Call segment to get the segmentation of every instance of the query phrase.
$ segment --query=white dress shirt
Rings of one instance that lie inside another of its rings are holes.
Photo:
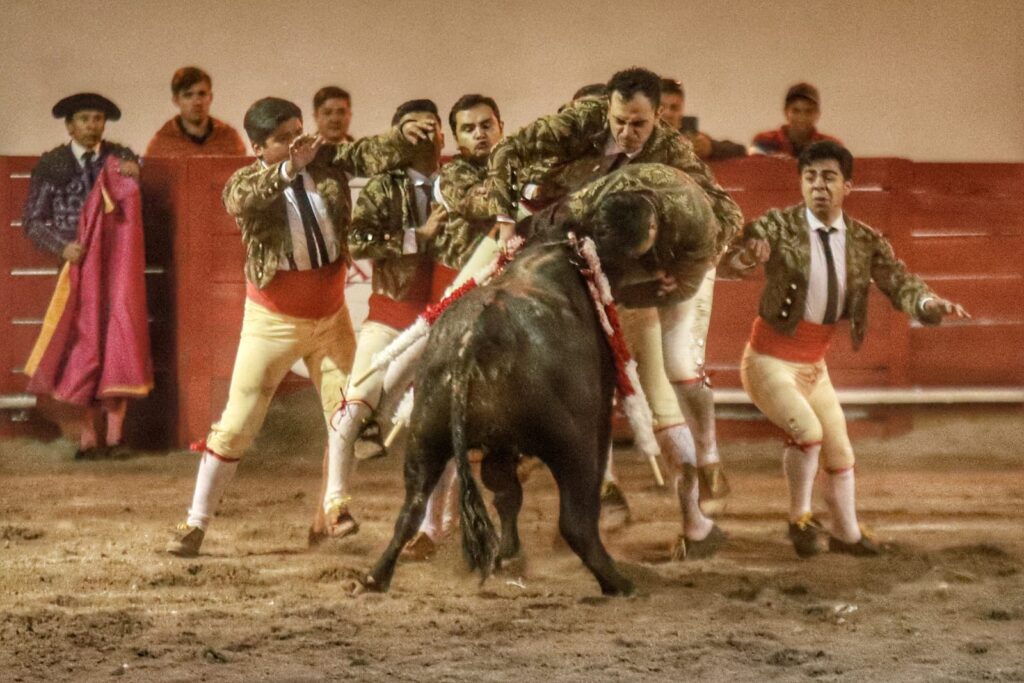
[[[416,227],[404,227],[403,242],[403,254],[414,254],[418,252],[416,228],[424,224],[430,214],[430,196],[433,192],[434,182],[437,177],[436,173],[429,176],[423,174],[411,168],[407,168],[406,173],[415,188],[413,198],[416,211]]]
[[[309,249],[303,224],[294,189],[290,185],[294,177],[288,177],[283,162],[280,168],[281,177],[289,184],[284,191],[288,224],[291,236],[293,256],[291,261],[282,253],[279,266],[279,270],[310,270],[314,267],[310,260]],[[314,181],[307,172],[300,172],[306,193],[311,205],[327,250],[329,263],[334,263],[339,257],[340,247],[326,203],[319,194]]]
[[[81,169],[85,169],[85,162],[83,158],[86,153],[90,151],[93,152],[93,162],[99,159],[101,143],[97,143],[93,148],[87,148],[81,145],[76,141],[72,139],[70,145],[72,151]]]
[[[818,232],[819,228],[834,228],[829,237],[830,249],[832,253],[836,272],[838,305],[836,313],[837,320],[842,316],[845,308],[846,282],[846,227],[842,214],[828,227],[814,215],[809,208],[804,208],[809,231],[810,253],[810,270],[807,296],[803,319],[808,322],[822,324],[824,320],[828,298],[828,268],[823,244]]]

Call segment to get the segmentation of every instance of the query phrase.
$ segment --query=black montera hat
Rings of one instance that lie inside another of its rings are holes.
[[[52,113],[55,118],[67,118],[82,110],[97,110],[103,112],[109,121],[118,121],[121,116],[121,111],[112,101],[101,95],[93,93],[79,93],[63,98],[53,106]]]

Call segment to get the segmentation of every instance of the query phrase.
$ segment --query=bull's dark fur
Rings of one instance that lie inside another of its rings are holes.
[[[405,467],[406,495],[391,543],[364,583],[370,589],[387,590],[402,546],[413,536],[425,512],[425,504],[450,457],[456,457],[461,491],[461,521],[464,551],[471,567],[486,577],[497,562],[515,557],[520,549],[516,520],[522,503],[522,489],[515,472],[518,453],[537,455],[552,471],[560,492],[560,532],[597,579],[604,594],[631,593],[632,584],[620,575],[603,546],[598,533],[599,495],[609,444],[615,372],[611,352],[604,338],[588,289],[572,260],[574,252],[563,242],[546,242],[529,245],[492,284],[472,291],[452,305],[434,325],[415,380],[416,395]],[[466,452],[468,448],[483,448],[482,480],[495,494],[494,503],[502,523],[500,543],[472,474]]]

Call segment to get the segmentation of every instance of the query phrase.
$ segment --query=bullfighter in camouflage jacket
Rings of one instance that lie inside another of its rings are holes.
[[[878,554],[881,548],[857,522],[855,504],[854,457],[843,414],[823,360],[837,320],[849,319],[853,348],[859,348],[865,336],[869,285],[873,281],[898,310],[927,325],[939,325],[944,315],[968,316],[961,306],[937,297],[919,277],[909,272],[880,233],[846,215],[841,208],[852,187],[853,158],[849,151],[834,141],[821,141],[807,147],[798,161],[804,203],[781,210],[772,210],[750,224],[722,260],[718,272],[724,276],[746,275],[764,262],[767,280],[741,367],[742,384],[757,407],[788,436],[783,462],[790,495],[789,536],[799,557],[808,557],[823,550],[826,534],[830,551],[862,556]],[[811,496],[820,454],[828,474],[825,497],[833,519],[830,535],[812,513]]]
[[[198,553],[206,528],[237,465],[259,431],[275,389],[295,362],[303,359],[320,394],[324,420],[329,422],[337,407],[352,364],[355,337],[344,297],[345,269],[348,260],[349,194],[346,174],[381,172],[410,158],[415,143],[434,129],[402,118],[386,135],[326,147],[322,138],[302,134],[302,111],[292,102],[273,97],[260,99],[248,109],[243,123],[258,160],[233,174],[223,192],[224,205],[239,225],[246,250],[246,301],[241,336],[225,410],[207,437],[188,518],[168,544],[167,553],[190,558]]]
[[[571,192],[624,164],[659,163],[677,168],[691,176],[707,195],[719,225],[722,243],[728,243],[742,226],[742,214],[733,200],[715,181],[709,168],[697,157],[690,142],[677,131],[659,122],[657,114],[661,92],[661,78],[646,69],[634,68],[616,73],[607,85],[607,96],[582,97],[557,114],[543,117],[497,144],[489,160],[489,188],[492,212],[500,219],[509,215],[513,202],[509,182],[512,171],[528,173],[534,183],[538,169],[549,168],[551,184]],[[665,350],[676,360],[667,369],[682,412],[692,432],[677,431],[677,437],[664,445],[678,450],[695,447],[703,499],[722,499],[728,492],[717,449],[713,397],[704,372],[705,341],[709,324],[715,272],[709,266],[699,290],[685,306],[674,309],[673,332],[666,336],[655,330],[644,339],[666,339],[672,347]],[[610,509],[628,520],[628,509],[610,470],[602,498]],[[540,194],[547,200],[556,192],[542,186]],[[651,356],[661,352],[651,349]],[[641,323],[651,324],[652,318]]]

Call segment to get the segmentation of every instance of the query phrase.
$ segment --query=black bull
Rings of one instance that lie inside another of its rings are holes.
[[[415,398],[405,468],[406,493],[391,542],[363,584],[370,590],[388,590],[401,549],[411,539],[424,515],[426,502],[448,461],[454,455],[459,476],[463,551],[471,567],[486,577],[497,562],[515,557],[521,550],[516,521],[524,497],[515,469],[520,452],[535,455],[549,467],[557,484],[560,498],[559,528],[564,539],[595,576],[604,594],[629,594],[634,586],[619,573],[599,537],[600,488],[609,446],[615,373],[613,358],[586,285],[573,260],[580,259],[564,240],[530,245],[491,284],[473,290],[450,306],[434,325],[415,379]],[[470,447],[484,450],[481,479],[492,492],[501,524],[500,544],[466,457]]]

